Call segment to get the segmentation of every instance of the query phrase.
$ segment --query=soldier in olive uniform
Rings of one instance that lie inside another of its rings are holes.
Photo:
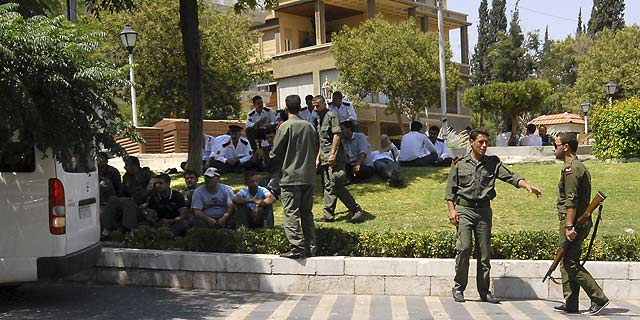
[[[282,171],[280,183],[284,215],[284,228],[286,236],[290,244],[290,251],[280,254],[284,257],[296,259],[315,255],[316,251],[315,238],[315,229],[312,212],[313,198],[313,190],[316,172],[314,164],[319,147],[317,134],[310,123],[298,117],[301,106],[301,98],[296,95],[289,95],[285,100],[288,120],[282,123],[276,133],[273,146],[270,152],[270,156],[275,163],[279,164]]]
[[[581,287],[591,299],[591,308],[582,314],[591,315],[596,315],[609,304],[609,300],[590,274],[579,262],[582,249],[582,243],[589,233],[592,223],[591,216],[579,225],[575,225],[578,217],[583,214],[589,204],[591,197],[591,187],[590,174],[582,162],[576,158],[578,143],[576,134],[564,132],[558,135],[555,140],[555,155],[557,159],[564,161],[565,165],[561,172],[557,205],[560,223],[559,230],[559,243],[561,244],[565,239],[571,241],[562,261],[561,272],[564,297],[566,302],[553,309],[570,313],[577,313],[579,292]]]
[[[452,291],[454,300],[458,302],[464,302],[464,291],[467,285],[472,233],[475,234],[477,259],[477,288],[482,301],[493,303],[501,302],[489,291],[490,277],[490,248],[492,220],[492,210],[489,203],[497,195],[494,188],[496,179],[504,181],[540,196],[541,192],[538,188],[527,183],[524,178],[509,171],[497,156],[489,156],[485,155],[487,149],[489,136],[485,130],[481,129],[471,130],[469,135],[471,151],[461,159],[457,158],[452,165],[446,186],[445,197],[448,207],[450,223],[457,227],[456,260],[454,284]]]
[[[333,222],[336,205],[338,198],[344,204],[353,215],[350,222],[359,222],[363,216],[364,212],[346,188],[346,157],[343,149],[340,145],[341,139],[340,135],[341,131],[340,123],[336,114],[327,108],[324,97],[319,95],[314,98],[312,102],[318,116],[318,131],[320,142],[320,150],[316,162],[316,167],[321,170],[324,193],[324,217],[318,219],[315,221],[324,222]]]

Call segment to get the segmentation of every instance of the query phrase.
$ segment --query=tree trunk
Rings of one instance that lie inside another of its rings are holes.
[[[512,145],[517,145],[516,131],[517,127],[517,123],[518,115],[516,112],[512,112],[511,115],[511,140],[513,144],[509,144]]]
[[[203,119],[204,115],[203,102],[202,74],[198,15],[198,4],[197,0],[180,0],[179,10],[180,16],[180,24],[187,69],[187,81],[190,105],[189,112],[189,135],[187,168],[194,170],[197,172],[202,172],[201,147],[203,140]]]

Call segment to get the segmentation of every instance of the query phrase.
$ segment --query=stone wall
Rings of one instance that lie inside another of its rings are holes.
[[[453,259],[392,258],[360,257],[316,257],[298,260],[292,260],[273,255],[209,253],[111,248],[104,248],[96,268],[74,276],[70,280],[115,284],[169,287],[190,289],[229,290],[294,293],[450,296],[455,263]],[[542,284],[542,278],[552,261],[493,260],[491,273],[493,290],[497,296],[505,298],[519,298],[562,299],[561,287],[548,280]],[[588,261],[586,266],[611,299],[640,299],[640,262],[596,262]],[[476,260],[470,262],[470,277],[466,295],[470,297],[477,297],[475,282]],[[560,277],[557,269],[552,276]]]

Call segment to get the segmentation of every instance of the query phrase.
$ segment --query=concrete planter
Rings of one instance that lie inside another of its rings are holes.
[[[453,259],[395,258],[363,257],[316,257],[298,260],[287,259],[274,255],[212,253],[113,248],[104,248],[96,268],[74,276],[69,280],[117,284],[215,290],[233,290],[288,293],[312,293],[448,296],[452,287],[455,263]],[[540,282],[552,261],[493,260],[491,273],[493,290],[498,297],[515,298],[562,299],[561,286],[550,281]],[[595,262],[589,261],[586,266],[611,299],[640,299],[640,262]],[[476,262],[472,259],[469,272],[471,276],[466,295],[473,298],[477,293],[475,287]],[[559,271],[555,270],[553,277],[560,277]]]

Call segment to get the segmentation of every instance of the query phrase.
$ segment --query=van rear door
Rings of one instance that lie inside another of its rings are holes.
[[[73,253],[81,250],[93,245],[99,241],[100,232],[99,219],[99,182],[96,162],[92,152],[75,154],[71,159],[60,161],[56,161],[56,176],[62,183],[64,187],[66,224],[67,246],[67,254]]]
[[[49,220],[49,197],[48,182],[55,174],[55,165],[50,156],[46,157],[32,146],[27,145],[20,142],[9,142],[0,153],[0,283],[10,283],[32,281],[37,280],[36,258],[44,256],[64,255],[66,251],[66,235],[54,235],[50,233]]]

